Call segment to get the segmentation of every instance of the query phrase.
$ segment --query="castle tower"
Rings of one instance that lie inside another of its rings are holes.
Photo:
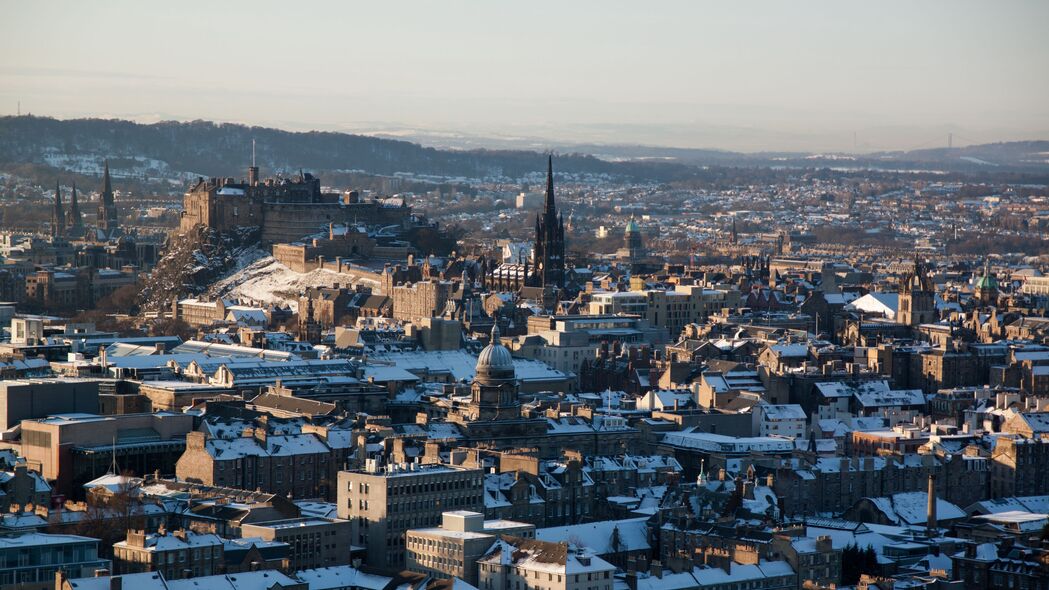
[[[83,224],[78,202],[77,188],[74,181],[72,188],[70,207],[67,213],[67,217],[65,222],[68,235],[78,237],[83,235]]]
[[[56,180],[56,186],[51,218],[51,237],[65,237],[65,224],[66,220],[63,208],[62,197],[59,184]]]
[[[916,256],[912,272],[906,276],[900,290],[898,310],[896,319],[897,323],[913,327],[922,324],[935,322],[938,316],[935,304],[935,289],[929,274],[929,269]]]
[[[547,184],[545,206],[542,215],[536,217],[535,256],[535,275],[531,286],[564,288],[565,270],[564,254],[565,250],[563,217],[559,216],[556,208],[552,167],[552,156],[548,156],[548,163]]]
[[[108,232],[117,228],[118,222],[116,209],[108,161],[107,159],[104,165],[103,186],[99,206],[97,212],[97,227]]]

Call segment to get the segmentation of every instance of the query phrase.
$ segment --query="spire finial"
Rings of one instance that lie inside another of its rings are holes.
[[[501,335],[498,325],[498,318],[496,318],[493,324],[490,340],[490,344],[494,345],[499,343],[499,339]]]

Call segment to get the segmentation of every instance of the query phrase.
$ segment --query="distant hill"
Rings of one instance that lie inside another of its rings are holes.
[[[0,165],[39,164],[90,174],[104,157],[116,162],[114,168],[134,171],[127,174],[186,179],[196,175],[213,176],[242,175],[250,160],[252,139],[256,141],[257,161],[264,174],[297,172],[300,168],[312,171],[357,171],[385,176],[400,172],[451,178],[520,178],[545,171],[545,160],[539,152],[511,150],[439,150],[404,141],[333,132],[290,132],[277,129],[202,121],[143,124],[122,120],[94,119],[61,120],[34,116],[0,117]],[[557,157],[556,168],[563,173],[607,175],[638,180],[669,180],[690,174],[688,165],[658,162],[613,162],[582,154],[565,154]]]
[[[109,158],[117,178],[183,186],[197,176],[243,176],[250,159],[252,139],[256,141],[258,162],[264,176],[308,170],[328,177],[354,173],[385,175],[401,173],[445,179],[539,179],[546,169],[543,155],[526,149],[438,149],[407,141],[337,132],[293,132],[270,128],[200,121],[145,124],[113,119],[85,119],[63,120],[36,116],[0,117],[0,170],[34,171],[45,177],[48,170],[58,169],[90,177],[100,176],[102,159]],[[620,145],[579,144],[562,148],[554,166],[559,173],[608,176],[629,180],[672,181],[703,175],[703,167],[776,168],[815,168],[941,171],[984,177],[1021,174],[1025,176],[1049,174],[1049,141],[1025,141],[947,148],[861,154],[758,153],[748,154],[719,150]]]

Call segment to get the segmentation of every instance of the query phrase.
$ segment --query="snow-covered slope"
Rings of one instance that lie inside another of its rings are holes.
[[[373,274],[365,271],[339,273],[328,270],[316,270],[305,273],[299,273],[287,267],[271,256],[266,256],[213,284],[209,291],[211,296],[235,299],[249,299],[265,304],[286,304],[296,311],[298,296],[309,286],[329,286],[337,283],[344,286],[362,284],[377,289],[379,285]]]

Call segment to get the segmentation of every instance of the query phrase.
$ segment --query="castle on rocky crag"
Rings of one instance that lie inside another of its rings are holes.
[[[363,199],[357,191],[348,191],[342,194],[322,192],[320,180],[309,173],[300,173],[297,177],[260,180],[258,166],[248,168],[248,179],[240,181],[230,178],[200,178],[185,194],[180,230],[185,233],[199,224],[225,233],[246,227],[259,227],[260,240],[265,243],[293,242],[328,229],[332,224],[378,226],[386,227],[394,233],[400,233],[418,225],[426,224],[425,220],[414,215],[404,199]]]

